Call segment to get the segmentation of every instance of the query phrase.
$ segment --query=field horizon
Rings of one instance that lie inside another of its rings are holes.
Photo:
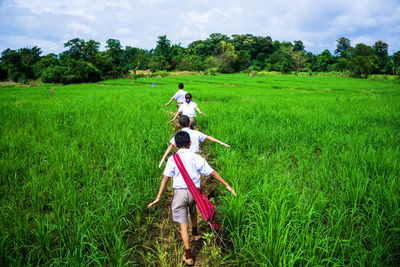
[[[197,75],[108,80],[93,84],[78,84],[64,85],[46,84],[30,87],[18,87],[12,83],[0,88],[0,178],[0,266],[42,265],[125,265],[182,266],[181,256],[183,248],[176,225],[172,223],[170,211],[172,181],[159,206],[151,210],[146,207],[157,195],[163,169],[157,166],[177,127],[168,123],[176,110],[174,103],[163,106],[177,90],[178,83],[182,82],[206,116],[197,118],[199,130],[232,146],[228,149],[211,142],[201,144],[201,154],[238,193],[237,199],[221,186],[206,178],[203,185],[217,208],[217,221],[223,225],[223,234],[226,246],[222,246],[203,222],[200,229],[207,234],[202,242],[194,244],[197,255],[197,266],[227,265],[286,266],[320,265],[337,266],[352,265],[395,266],[400,264],[400,161],[400,83],[396,80],[372,80],[336,77],[277,75],[250,77],[246,74],[219,74],[215,76]]]

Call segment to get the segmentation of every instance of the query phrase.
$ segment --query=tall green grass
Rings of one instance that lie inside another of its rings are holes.
[[[146,240],[152,224],[166,216],[156,209],[149,212],[145,206],[156,196],[162,171],[156,167],[174,130],[167,122],[175,110],[174,105],[163,107],[176,90],[178,82],[183,82],[206,116],[197,120],[202,131],[231,145],[231,150],[209,142],[206,146],[209,163],[237,190],[238,197],[234,198],[222,186],[218,199],[217,216],[232,244],[227,251],[229,265],[395,265],[400,263],[399,165],[400,151],[400,86],[398,82],[330,77],[272,75],[259,77],[236,74],[212,76],[187,76],[156,78],[140,78],[134,84],[128,79],[111,80],[100,83],[63,86],[21,87],[12,86],[0,88],[0,237],[0,265],[112,265],[151,264],[166,264],[164,251],[158,260],[149,254],[165,248],[158,241]],[[158,86],[151,87],[154,80]]]

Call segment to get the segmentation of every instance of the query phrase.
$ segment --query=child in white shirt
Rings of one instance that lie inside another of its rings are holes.
[[[193,239],[197,240],[201,238],[201,234],[197,230],[197,217],[196,204],[173,158],[172,156],[168,160],[158,194],[156,198],[152,203],[148,204],[148,208],[150,208],[154,205],[158,204],[170,178],[173,177],[173,181],[174,195],[172,203],[172,210],[173,220],[180,224],[181,236],[184,244],[185,252],[183,258],[186,264],[193,265],[194,261],[191,253],[189,235],[188,229],[189,223],[188,213],[190,213],[190,218],[192,225],[192,231]],[[236,193],[232,187],[214,170],[210,167],[204,158],[190,151],[190,137],[188,133],[183,131],[180,131],[174,136],[177,147],[179,148],[178,153],[184,166],[193,182],[198,189],[200,189],[200,173],[206,176],[211,176],[221,183],[236,197]]]
[[[181,115],[185,115],[189,117],[191,124],[191,125],[192,130],[195,126],[197,121],[196,120],[196,110],[201,114],[199,115],[205,116],[205,114],[201,112],[196,103],[192,101],[192,95],[189,93],[188,92],[185,96],[185,103],[184,103],[179,107],[177,112],[174,117],[169,123],[171,123],[177,118],[179,114]]]
[[[197,154],[199,151],[199,142],[205,142],[203,141],[208,140],[212,141],[229,148],[230,146],[218,140],[211,136],[208,136],[201,132],[196,130],[193,130],[189,128],[191,123],[189,117],[185,115],[182,115],[178,120],[178,124],[182,131],[188,132],[190,137],[191,143],[190,150],[195,153]],[[160,169],[165,159],[172,150],[175,145],[175,140],[173,137],[170,141],[170,144],[162,158],[158,166]]]
[[[170,104],[174,98],[175,100],[176,98],[177,106],[177,110],[185,101],[185,96],[187,93],[187,92],[183,90],[184,86],[183,83],[179,83],[178,86],[178,90],[172,97],[165,105],[166,106]]]

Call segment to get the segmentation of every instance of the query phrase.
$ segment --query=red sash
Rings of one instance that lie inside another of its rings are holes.
[[[196,203],[204,220],[213,228],[215,228],[218,232],[219,227],[215,219],[215,210],[214,206],[208,199],[206,195],[200,193],[189,175],[182,162],[178,154],[174,154],[173,157],[176,164],[186,184]]]

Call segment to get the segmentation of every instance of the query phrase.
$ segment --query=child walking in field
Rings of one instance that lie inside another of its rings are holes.
[[[163,175],[164,175],[156,198],[153,202],[148,205],[150,209],[153,205],[158,204],[167,184],[171,177],[173,177],[173,181],[174,195],[172,205],[172,210],[173,220],[180,224],[181,236],[184,244],[185,250],[183,258],[186,264],[190,265],[194,264],[193,258],[191,254],[188,229],[188,212],[189,212],[192,225],[192,231],[193,239],[197,240],[201,238],[201,236],[197,229],[197,217],[196,204],[192,195],[189,191],[187,185],[182,176],[172,156],[168,160]],[[175,134],[175,143],[179,149],[177,153],[178,153],[183,164],[193,182],[198,190],[200,190],[200,178],[202,173],[205,176],[211,176],[223,184],[232,194],[236,196],[234,189],[214,170],[209,166],[205,159],[191,151],[190,148],[191,143],[189,134],[183,130]]]
[[[197,121],[196,120],[196,110],[203,116],[205,116],[205,114],[201,112],[196,103],[192,101],[192,95],[189,93],[188,92],[185,96],[185,103],[184,103],[179,107],[177,112],[171,121],[168,122],[171,123],[177,118],[179,114],[181,115],[185,115],[189,117],[191,124],[191,126],[192,130],[195,126]]]
[[[183,90],[184,86],[183,83],[179,83],[178,86],[178,90],[172,97],[165,105],[166,106],[170,104],[174,98],[175,100],[176,98],[177,106],[177,110],[185,101],[185,96],[187,93],[187,92]]]
[[[191,124],[189,117],[185,115],[181,115],[178,120],[178,124],[182,131],[188,132],[190,137],[191,143],[190,150],[195,153],[199,153],[199,142],[204,142],[205,140],[209,140],[229,148],[230,146],[218,140],[211,136],[208,136],[201,132],[196,130],[193,130],[189,128]],[[172,150],[174,145],[176,145],[174,137],[170,140],[170,144],[160,162],[158,167],[161,168],[162,165],[165,159]]]

